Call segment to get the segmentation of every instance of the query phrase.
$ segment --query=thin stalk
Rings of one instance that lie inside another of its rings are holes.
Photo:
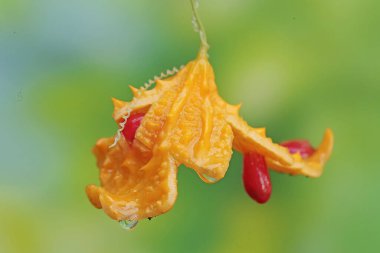
[[[190,1],[192,8],[193,16],[192,21],[194,28],[195,31],[199,33],[201,42],[200,55],[206,55],[207,57],[207,52],[209,48],[209,43],[208,45],[206,33],[197,10],[199,6],[198,7],[199,3],[197,0],[190,0]]]

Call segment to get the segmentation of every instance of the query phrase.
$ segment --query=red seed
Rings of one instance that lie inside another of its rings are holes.
[[[272,188],[269,173],[264,156],[253,152],[251,153],[244,154],[243,179],[245,189],[249,196],[259,203],[262,204],[268,201],[271,195]]]
[[[304,158],[305,159],[311,156],[315,151],[314,146],[313,148],[309,142],[310,141],[304,140],[290,140],[292,141],[288,141],[281,143],[281,145],[287,148],[291,154],[298,153],[300,153],[303,159]]]
[[[141,123],[144,116],[144,114],[142,113],[135,113],[137,114],[132,114],[128,119],[126,123],[122,132],[123,135],[127,141],[132,142],[133,142],[137,130]]]

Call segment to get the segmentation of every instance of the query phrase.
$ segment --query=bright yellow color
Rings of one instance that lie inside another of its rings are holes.
[[[198,173],[201,179],[208,183],[213,183],[223,178],[228,168],[233,148],[243,153],[255,151],[265,156],[269,166],[280,172],[316,177],[321,174],[324,165],[331,153],[333,142],[333,136],[331,130],[327,130],[324,140],[315,154],[304,161],[299,154],[290,154],[286,148],[273,143],[271,139],[266,137],[265,128],[251,128],[238,114],[240,106],[229,105],[219,96],[215,82],[214,73],[205,53],[201,52],[197,59],[189,63],[178,73],[174,76],[166,79],[157,81],[156,87],[151,90],[138,90],[132,87],[134,95],[133,106],[133,113],[142,112],[147,113],[136,133],[134,144],[128,144],[122,137],[115,148],[108,149],[114,138],[100,139],[94,149],[100,170],[101,188],[90,184],[86,190],[88,197],[95,207],[103,209],[113,220],[139,220],[160,215],[171,209],[176,199],[177,193],[177,168],[181,163],[193,169]],[[115,110],[113,115],[116,122],[120,122],[131,104],[114,99]]]

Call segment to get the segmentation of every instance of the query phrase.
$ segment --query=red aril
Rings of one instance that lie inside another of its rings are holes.
[[[264,156],[254,152],[244,154],[243,179],[245,189],[249,196],[259,203],[262,204],[268,201],[271,195],[272,188],[269,173]]]
[[[133,142],[137,129],[140,125],[144,116],[144,114],[142,113],[135,113],[137,114],[133,114],[128,118],[123,130],[122,133],[126,140],[130,142]]]
[[[305,159],[311,156],[315,151],[315,150],[307,140],[290,140],[292,141],[288,141],[281,143],[281,146],[288,148],[288,149],[291,154],[298,153]]]

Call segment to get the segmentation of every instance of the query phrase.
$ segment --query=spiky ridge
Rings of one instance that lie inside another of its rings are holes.
[[[177,74],[180,70],[184,68],[183,64],[179,69],[175,67],[171,69],[165,71],[167,72],[163,72],[158,76],[154,76],[154,78],[148,81],[139,89],[135,89],[138,95],[141,95],[142,90],[148,90],[153,84],[157,82],[157,80],[161,80],[170,76]],[[112,148],[116,146],[121,137],[121,134],[125,127],[126,123],[132,112],[137,102],[137,100],[135,96],[126,111],[126,114],[122,117],[123,121],[119,123],[119,128],[115,136],[114,141],[108,148]]]

